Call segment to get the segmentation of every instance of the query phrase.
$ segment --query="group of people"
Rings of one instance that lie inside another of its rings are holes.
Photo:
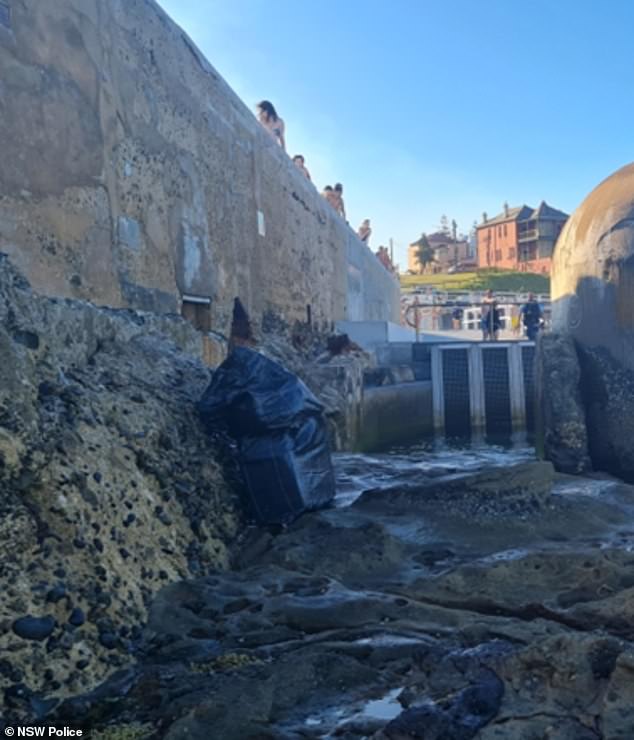
[[[343,187],[341,183],[336,183],[334,188],[329,185],[325,186],[324,190],[322,191],[322,195],[338,214],[345,220],[346,218],[345,207],[343,199]]]
[[[282,149],[286,152],[285,131],[285,124],[270,101],[262,100],[256,106],[258,119],[261,124]],[[345,207],[343,199],[343,187],[341,183],[337,183],[334,187],[327,185],[323,190],[322,195],[338,214],[345,220],[346,216]],[[372,232],[369,219],[365,219],[357,231],[358,236],[364,243],[369,245],[369,240]],[[311,177],[305,163],[305,157],[301,154],[297,154],[291,159],[300,172],[311,182]]]
[[[527,303],[522,306],[516,316],[511,316],[513,333],[519,334],[519,325],[521,320],[524,326],[527,338],[532,341],[536,340],[537,335],[543,324],[543,312],[533,293],[529,293]],[[493,295],[493,291],[489,289],[484,297],[481,314],[481,327],[483,335],[483,341],[497,341],[501,325],[501,319],[497,301]]]

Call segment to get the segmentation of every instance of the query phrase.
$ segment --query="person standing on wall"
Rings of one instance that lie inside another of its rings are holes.
[[[371,235],[372,231],[369,219],[365,219],[360,226],[357,233],[361,241],[369,245],[369,239]]]
[[[341,183],[336,183],[334,187],[335,201],[335,209],[344,220],[346,219],[345,208],[343,199],[342,195],[343,191],[343,187]]]
[[[521,314],[527,337],[531,341],[535,341],[542,323],[542,310],[533,293],[529,293],[528,300],[526,304],[521,309]]]
[[[286,151],[285,140],[285,126],[284,122],[277,114],[276,110],[270,101],[264,100],[257,104],[258,119],[262,125],[278,143],[284,151]]]

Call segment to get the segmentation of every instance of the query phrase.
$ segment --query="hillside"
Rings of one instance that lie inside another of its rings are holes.
[[[531,291],[539,293],[550,293],[550,278],[540,274],[512,271],[488,270],[478,270],[480,271],[451,274],[405,275],[400,276],[401,289],[410,290],[419,287],[433,287],[442,291],[485,290],[490,288],[496,291]]]

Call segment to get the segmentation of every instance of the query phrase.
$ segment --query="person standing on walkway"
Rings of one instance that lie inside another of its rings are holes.
[[[481,325],[483,336],[483,341],[494,341],[498,338],[496,332],[499,331],[499,313],[497,310],[497,304],[494,297],[492,289],[488,289],[482,301],[481,314]],[[497,318],[497,329],[495,328],[496,322]]]
[[[520,333],[520,310],[517,304],[513,304],[511,308],[511,325],[512,333],[514,337],[519,337]]]
[[[454,330],[460,330],[462,327],[463,311],[460,307],[456,307],[452,312],[452,326]]]
[[[501,327],[500,311],[499,311],[497,302],[494,301],[483,311],[481,324],[483,333],[483,341],[497,341],[499,337],[499,331]]]
[[[264,100],[257,104],[258,119],[262,125],[278,143],[284,151],[286,151],[285,140],[285,126],[284,122],[278,115],[273,105],[270,101]]]
[[[531,341],[535,341],[542,324],[542,310],[533,293],[529,293],[528,300],[521,309],[521,314],[527,337]]]

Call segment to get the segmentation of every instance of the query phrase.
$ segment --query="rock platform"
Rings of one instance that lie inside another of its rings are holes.
[[[282,532],[248,530],[234,556],[234,570],[167,585],[153,601],[137,662],[116,674],[96,690],[54,707],[47,721],[75,719],[108,732],[137,728],[140,737],[296,740],[308,738],[462,740],[468,738],[522,740],[533,738],[576,740],[631,738],[634,731],[634,668],[633,488],[607,478],[583,479],[555,474],[550,464],[528,460],[508,467],[431,476],[410,471],[395,475],[389,486],[367,490],[349,506],[307,515]]]

